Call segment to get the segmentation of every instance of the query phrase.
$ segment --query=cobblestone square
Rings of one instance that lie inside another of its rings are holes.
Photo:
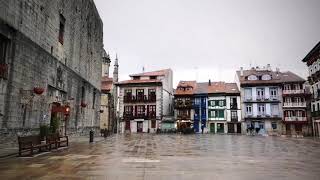
[[[37,156],[31,158],[23,157],[25,158],[12,157],[0,160],[0,179],[165,179],[243,179],[248,180],[252,179],[267,180],[271,179],[310,180],[318,180],[320,175],[320,150],[320,141],[317,139],[273,137],[246,136],[201,134],[195,135],[176,135],[132,134],[130,135],[116,135],[90,144],[84,141],[72,142],[69,148],[59,150]]]

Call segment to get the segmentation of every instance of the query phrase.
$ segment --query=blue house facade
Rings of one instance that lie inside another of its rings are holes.
[[[193,108],[194,110],[194,129],[196,133],[202,132],[202,128],[205,129],[206,127],[208,115],[207,117],[208,106],[207,103],[208,99],[208,95],[207,91],[208,87],[208,83],[197,83],[196,88],[194,94]]]

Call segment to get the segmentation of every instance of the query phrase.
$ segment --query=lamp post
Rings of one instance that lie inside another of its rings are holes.
[[[64,108],[65,122],[65,136],[67,136],[67,121],[70,114],[70,106],[69,105],[65,105]]]

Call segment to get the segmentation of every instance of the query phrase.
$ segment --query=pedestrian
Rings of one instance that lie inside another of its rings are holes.
[[[202,135],[204,132],[204,125],[202,125],[201,127]]]

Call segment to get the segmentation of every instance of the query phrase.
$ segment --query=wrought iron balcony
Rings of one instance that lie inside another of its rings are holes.
[[[307,117],[286,117],[285,116],[284,121],[307,121]]]
[[[156,96],[154,95],[145,96],[147,95],[140,96],[126,95],[124,97],[124,103],[137,103],[141,102],[139,103],[143,102],[147,103],[148,102],[156,102]]]
[[[237,122],[238,120],[238,116],[231,116],[231,122]]]
[[[301,94],[305,93],[305,90],[303,89],[298,89],[296,90],[283,90],[283,94],[285,95],[294,94]]]
[[[232,104],[231,102],[230,107],[230,109],[238,109],[238,107],[237,103]]]
[[[149,112],[147,116],[150,118],[156,118],[156,112],[154,111],[150,111],[152,112]]]

